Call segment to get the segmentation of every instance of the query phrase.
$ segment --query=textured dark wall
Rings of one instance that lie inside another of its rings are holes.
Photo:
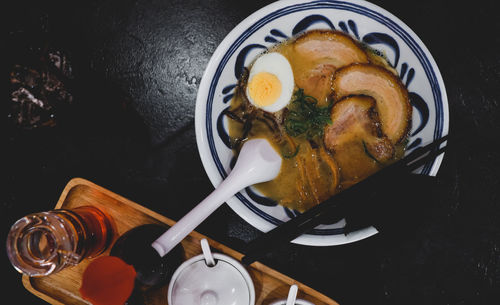
[[[52,208],[64,186],[73,176],[86,178],[174,219],[180,218],[212,190],[199,158],[194,135],[194,109],[197,90],[205,67],[220,41],[236,24],[269,1],[248,1],[244,3],[223,0],[191,1],[152,0],[148,1],[82,1],[78,3],[18,0],[8,5],[2,3],[2,34],[0,44],[2,59],[2,128],[0,132],[1,154],[0,222],[3,239],[13,221],[29,213]],[[347,246],[319,248],[292,245],[267,257],[264,263],[317,289],[343,304],[498,304],[500,296],[500,155],[497,142],[499,138],[500,30],[496,7],[488,1],[462,2],[412,1],[374,1],[400,18],[412,28],[428,47],[438,64],[447,88],[450,112],[450,131],[461,136],[452,142],[439,172],[439,188],[428,197],[434,198],[433,208],[407,238],[392,239],[381,235]],[[73,61],[75,79],[73,104],[57,113],[55,127],[24,130],[9,124],[8,74],[13,64],[21,62],[34,50],[47,43],[68,53]],[[260,233],[242,220],[224,205],[200,226],[199,231],[238,250]],[[10,267],[3,247],[0,251],[3,283],[3,298],[13,300],[20,304],[44,304],[23,288],[18,274]]]

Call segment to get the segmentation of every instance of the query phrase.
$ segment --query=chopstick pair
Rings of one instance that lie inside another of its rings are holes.
[[[326,221],[332,223],[343,219],[348,211],[352,211],[352,204],[360,200],[360,195],[364,194],[378,188],[383,189],[392,182],[397,181],[402,179],[401,175],[409,174],[426,163],[434,159],[445,151],[447,146],[440,146],[449,139],[447,135],[427,145],[416,149],[400,160],[390,165],[351,187],[333,196],[325,201],[290,220],[280,225],[249,243],[245,252],[246,254],[242,259],[242,263],[249,265],[255,261],[260,259],[270,252],[274,249],[285,244]],[[379,204],[376,201],[371,204]]]

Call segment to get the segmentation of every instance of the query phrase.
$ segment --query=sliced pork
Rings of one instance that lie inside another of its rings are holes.
[[[376,171],[385,163],[389,161],[393,158],[395,150],[393,145],[388,138],[382,131],[379,117],[376,107],[376,103],[374,99],[368,96],[351,96],[343,99],[336,103],[331,112],[332,125],[328,125],[325,129],[324,136],[324,143],[327,149],[331,151],[339,167],[342,178],[348,185],[350,181],[358,181],[368,176]]]
[[[305,94],[315,97],[322,104],[326,103],[332,92],[332,81],[334,72],[340,68],[353,63],[368,63],[368,56],[358,43],[348,35],[338,31],[324,30],[313,30],[297,38],[293,43],[292,53],[289,57],[294,71],[295,81],[297,86],[304,89]]]
[[[412,108],[410,104],[407,90],[398,77],[380,66],[372,64],[353,64],[338,70],[335,73],[332,86],[334,91],[335,99],[340,99],[347,96],[354,95],[367,95],[373,97],[376,101],[376,108],[379,114],[382,126],[382,130],[392,142],[394,144],[398,143],[404,139],[410,128],[412,112]]]

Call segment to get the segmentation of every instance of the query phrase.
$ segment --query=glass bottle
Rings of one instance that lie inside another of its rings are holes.
[[[180,243],[173,248],[169,253],[162,257],[158,253],[151,245],[151,244],[169,228],[165,225],[153,224],[146,224],[134,228],[126,232],[116,240],[109,254],[123,259],[128,264],[133,266],[137,272],[136,283],[136,288],[143,290],[147,290],[153,287],[159,287],[167,284],[177,267],[182,264],[184,257],[184,249]]]
[[[12,265],[20,272],[32,276],[44,276],[58,272],[66,267],[76,265],[85,258],[99,255],[109,246],[113,237],[113,230],[110,219],[103,211],[91,206],[82,206],[71,210],[61,209],[31,214],[20,219],[12,226],[7,239],[7,252]]]

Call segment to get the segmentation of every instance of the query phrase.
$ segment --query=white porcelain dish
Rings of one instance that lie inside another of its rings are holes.
[[[229,106],[238,78],[243,70],[263,51],[274,44],[307,30],[314,29],[334,29],[344,31],[360,41],[385,54],[409,90],[413,109],[413,123],[408,146],[408,152],[447,134],[449,121],[447,95],[439,69],[427,48],[412,30],[399,19],[382,8],[368,2],[356,0],[342,1],[311,1],[283,0],[271,4],[255,12],[235,27],[225,38],[218,47],[209,62],[202,79],[197,98],[195,120],[197,143],[203,165],[213,185],[217,186],[227,175],[234,155],[228,144],[227,117],[221,113]],[[253,226],[262,231],[266,232],[295,216],[298,212],[277,205],[271,200],[260,195],[252,188],[247,188],[226,202],[236,213]],[[303,235],[293,241],[299,244],[318,246],[338,245],[361,240],[377,233],[376,229],[371,227],[344,235],[345,221],[337,223],[320,225],[308,234]],[[436,175],[440,166],[443,155],[417,170],[421,174]]]
[[[182,264],[178,268],[174,273],[170,282],[168,290],[168,304],[179,305],[215,305],[222,304],[245,305],[255,305],[255,289],[251,277],[243,266],[236,260],[226,255],[218,253],[214,253],[213,258],[217,263],[213,266],[208,266],[204,254],[193,257]]]

